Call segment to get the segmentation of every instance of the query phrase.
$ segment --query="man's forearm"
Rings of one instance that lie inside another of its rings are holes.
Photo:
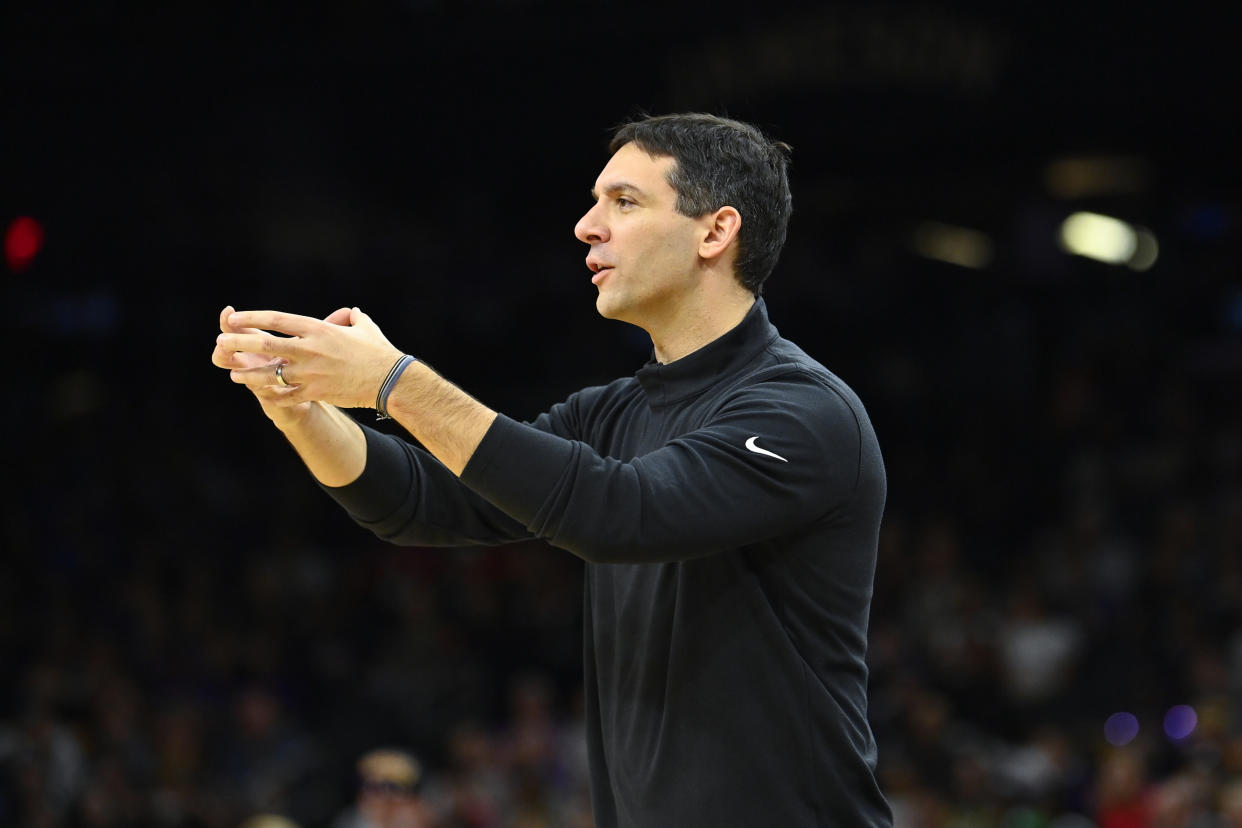
[[[366,440],[360,426],[348,415],[334,406],[315,401],[297,416],[277,424],[315,478],[326,487],[341,487],[353,482],[360,476],[366,464]]]
[[[391,393],[387,403],[388,412],[431,453],[456,475],[460,475],[495,419],[497,413],[483,405],[421,362],[415,362],[403,373]],[[365,465],[365,445],[363,451]]]

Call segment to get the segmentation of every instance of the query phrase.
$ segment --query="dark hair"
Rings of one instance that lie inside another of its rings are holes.
[[[768,138],[758,129],[745,123],[705,113],[687,113],[645,117],[617,127],[609,146],[612,153],[631,141],[651,156],[671,156],[675,162],[667,180],[677,194],[676,210],[684,215],[697,218],[727,205],[736,208],[742,218],[735,271],[740,282],[757,296],[775,266],[786,238],[787,226],[792,207],[787,175],[791,146]]]

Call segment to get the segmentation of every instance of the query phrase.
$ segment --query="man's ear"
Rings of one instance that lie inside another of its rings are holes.
[[[714,259],[720,256],[733,244],[739,233],[742,219],[736,208],[727,205],[704,217],[707,222],[705,228],[706,232],[701,241],[698,251],[700,257],[706,259]]]

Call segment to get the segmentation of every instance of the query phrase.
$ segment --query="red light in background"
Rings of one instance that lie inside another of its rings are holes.
[[[24,271],[32,262],[43,246],[44,232],[42,225],[33,218],[22,216],[12,221],[6,231],[4,241],[5,256],[9,269],[16,274]]]

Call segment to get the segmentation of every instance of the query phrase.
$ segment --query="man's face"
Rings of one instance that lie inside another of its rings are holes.
[[[671,317],[680,303],[690,295],[698,283],[698,247],[705,231],[705,220],[686,217],[675,210],[677,195],[666,179],[675,159],[667,156],[653,157],[632,143],[621,146],[601,172],[592,191],[597,203],[575,225],[575,236],[592,247],[586,261],[598,289],[597,308],[603,317],[630,322],[646,328]]]

